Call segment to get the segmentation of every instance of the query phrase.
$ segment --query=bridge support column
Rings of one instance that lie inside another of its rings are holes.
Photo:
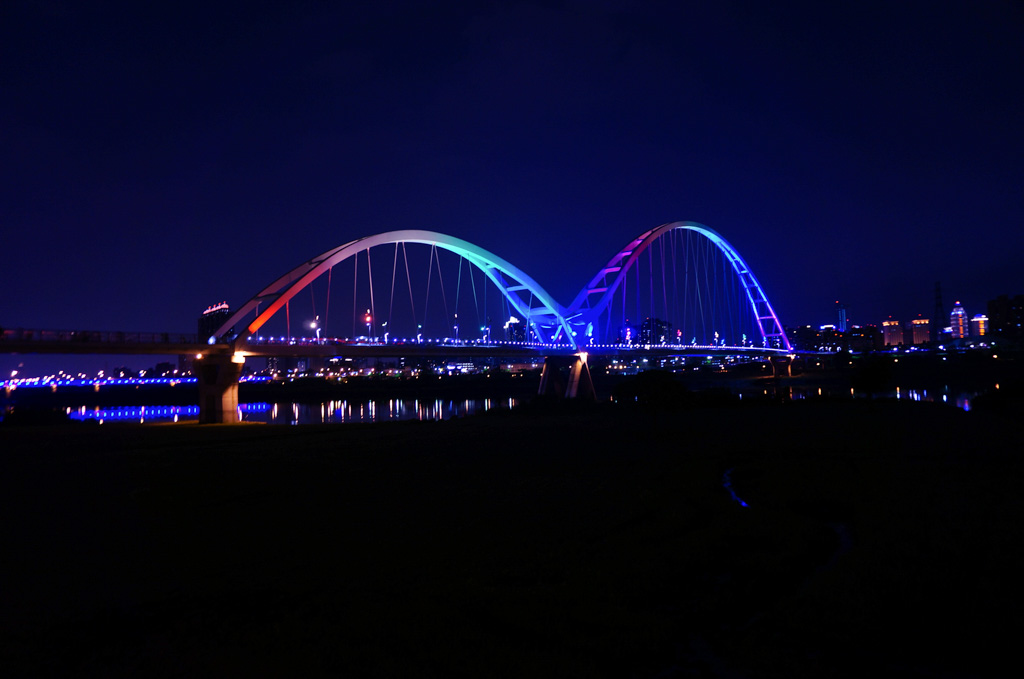
[[[587,354],[582,352],[575,357],[547,357],[542,370],[541,381],[538,391],[538,395],[543,396],[551,395],[568,398],[577,398],[589,400],[596,400],[596,395],[587,362]],[[568,367],[568,381],[564,379],[563,373]]]
[[[199,389],[199,423],[238,423],[238,382],[244,363],[244,357],[236,354],[211,354],[195,358],[193,365],[193,371],[197,378]]]
[[[781,377],[784,368],[786,378],[787,377],[792,377],[792,360],[788,357],[782,358],[784,357],[775,356],[768,359],[773,371],[773,377],[776,378]]]
[[[542,370],[540,384],[538,390],[538,396],[562,395],[564,384],[561,378],[560,371],[562,360],[554,357],[546,357]]]
[[[587,353],[581,352],[577,357],[570,369],[569,380],[566,390],[566,398],[577,398],[589,400],[596,400],[596,393],[593,384],[587,361]]]

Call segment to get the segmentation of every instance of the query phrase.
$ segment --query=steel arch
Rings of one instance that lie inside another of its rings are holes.
[[[571,323],[578,325],[595,321],[611,302],[614,294],[641,253],[662,235],[675,229],[691,230],[705,237],[717,246],[729,261],[740,280],[757,320],[758,328],[765,342],[770,338],[779,338],[787,352],[793,349],[768,299],[750,268],[735,249],[721,236],[711,229],[699,223],[687,221],[678,221],[665,224],[644,232],[634,239],[605,265],[580,292],[565,312]]]
[[[255,295],[226,320],[216,332],[215,337],[220,341],[236,339],[227,336],[231,329],[239,325],[251,311],[257,310],[257,317],[245,327],[249,335],[254,333],[296,294],[333,266],[374,246],[397,243],[418,243],[440,247],[463,257],[485,273],[499,288],[512,306],[534,329],[538,337],[545,341],[553,341],[563,330],[573,349],[577,346],[560,305],[533,279],[505,260],[467,241],[440,233],[422,230],[398,230],[360,238],[329,250],[289,271]],[[531,293],[532,300],[522,300],[518,292]],[[269,303],[261,312],[258,307],[264,303]],[[531,306],[538,301],[540,306]]]

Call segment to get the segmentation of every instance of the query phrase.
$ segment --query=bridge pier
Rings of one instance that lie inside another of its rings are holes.
[[[546,357],[542,372],[538,395],[544,396],[553,395],[590,400],[596,400],[596,394],[587,362],[587,355],[584,351],[573,357]],[[568,366],[568,379],[567,384],[563,379],[562,371]]]
[[[193,372],[196,376],[199,389],[199,423],[238,423],[238,387],[244,361],[244,357],[237,354],[221,354],[198,355],[193,364]]]
[[[769,356],[768,359],[769,363],[772,367],[773,374],[773,378],[780,378],[784,369],[786,377],[792,377],[792,364],[793,362],[791,358],[778,356],[773,357]]]

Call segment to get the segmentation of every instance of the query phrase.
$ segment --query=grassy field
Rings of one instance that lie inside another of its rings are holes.
[[[1015,661],[1022,564],[1021,429],[1015,420],[925,403],[865,402],[783,404],[648,412],[604,407],[491,414],[446,422],[292,427],[163,425],[0,427],[0,583],[0,664],[6,675],[482,677],[643,677],[1000,676],[1003,661]]]

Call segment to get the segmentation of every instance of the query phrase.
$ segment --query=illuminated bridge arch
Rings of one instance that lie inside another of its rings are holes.
[[[511,306],[531,327],[542,342],[554,341],[557,336],[568,336],[570,344],[575,344],[563,310],[546,291],[530,277],[508,262],[485,250],[464,240],[440,233],[422,230],[399,230],[360,238],[329,250],[286,273],[251,298],[226,320],[214,334],[220,341],[231,341],[240,335],[253,335],[294,296],[336,264],[376,246],[391,244],[419,243],[445,249],[462,257],[483,272],[500,290]],[[254,311],[257,317],[245,325],[246,319]],[[245,332],[233,333],[232,328],[244,327]]]
[[[790,351],[791,345],[779,320],[762,288],[748,265],[734,248],[720,235],[706,226],[694,222],[679,221],[662,225],[640,234],[609,260],[580,292],[566,311],[566,315],[573,327],[582,328],[596,324],[599,316],[609,308],[615,294],[624,284],[629,273],[637,263],[640,255],[661,237],[674,232],[686,231],[698,234],[715,246],[729,263],[736,276],[754,318],[764,346],[776,345]]]

